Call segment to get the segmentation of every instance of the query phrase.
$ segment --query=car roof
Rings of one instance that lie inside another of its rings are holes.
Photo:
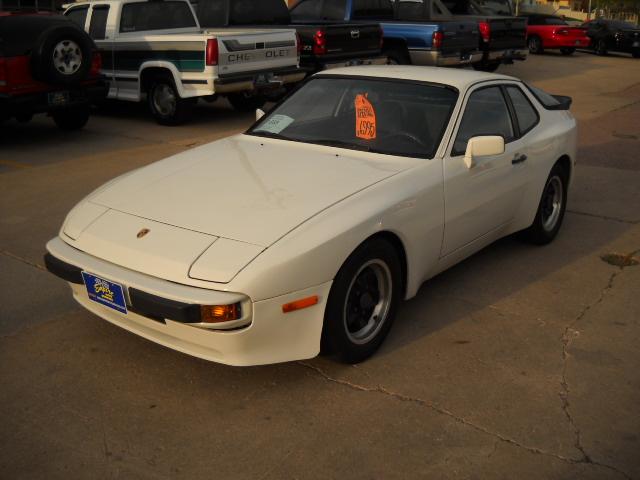
[[[323,71],[318,75],[345,75],[419,81],[441,84],[451,86],[456,88],[460,91],[464,90],[477,83],[494,80],[500,80],[521,81],[514,77],[498,74],[470,70],[436,67],[385,65],[383,66],[360,66],[340,68],[336,68],[329,70]]]

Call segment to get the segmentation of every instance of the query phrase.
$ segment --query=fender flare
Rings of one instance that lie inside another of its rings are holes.
[[[173,79],[179,94],[181,98],[186,98],[198,96],[195,92],[188,92],[183,86],[181,74],[177,68],[173,63],[166,61],[159,60],[155,61],[145,61],[140,67],[138,71],[138,77],[140,80],[138,83],[138,93],[140,97],[142,93],[142,79],[144,71],[150,68],[159,68],[167,70],[171,73]]]

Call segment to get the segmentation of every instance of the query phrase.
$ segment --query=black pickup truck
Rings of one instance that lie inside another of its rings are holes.
[[[515,60],[524,60],[527,56],[526,33],[527,22],[525,18],[510,16],[510,5],[506,2],[493,2],[497,3],[505,3],[505,8],[498,10],[501,14],[508,13],[508,15],[496,15],[496,9],[474,0],[433,0],[433,9],[432,13],[435,19],[440,15],[448,17],[452,15],[456,19],[473,20],[478,23],[480,34],[480,43],[479,47],[482,52],[482,60],[473,65],[476,70],[495,71],[503,63],[511,63]]]
[[[300,67],[311,74],[328,68],[353,65],[386,64],[386,57],[382,55],[382,29],[376,22],[365,24],[345,23],[343,19],[335,18],[329,15],[313,22],[297,21],[293,23],[284,0],[196,0],[192,0],[202,28],[241,27],[245,28],[252,26],[262,29],[275,29],[290,28],[295,29],[302,45],[301,52]]]

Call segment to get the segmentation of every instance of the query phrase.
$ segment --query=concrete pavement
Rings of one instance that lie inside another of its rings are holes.
[[[94,116],[85,132],[62,135],[44,117],[28,125],[11,124],[0,133],[0,448],[0,479],[104,478],[151,479],[175,478],[268,479],[293,478],[488,478],[619,479],[640,478],[640,266],[616,267],[600,258],[610,253],[640,254],[640,62],[624,56],[602,58],[580,52],[571,58],[549,53],[503,69],[554,93],[572,95],[580,129],[579,160],[564,227],[554,244],[537,248],[506,238],[422,286],[417,297],[405,303],[383,348],[370,360],[357,366],[344,366],[326,358],[263,367],[235,368],[209,363],[160,347],[104,322],[75,305],[65,285],[41,269],[45,241],[55,235],[68,209],[88,192],[113,176],[185,149],[247,128],[252,116],[231,112],[223,102],[201,106],[195,123],[181,128],[158,127],[138,106],[120,105]]]

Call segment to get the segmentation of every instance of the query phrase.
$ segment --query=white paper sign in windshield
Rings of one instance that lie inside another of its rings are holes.
[[[256,129],[256,131],[264,131],[277,134],[281,132],[291,124],[295,119],[285,115],[277,114],[274,115]]]

